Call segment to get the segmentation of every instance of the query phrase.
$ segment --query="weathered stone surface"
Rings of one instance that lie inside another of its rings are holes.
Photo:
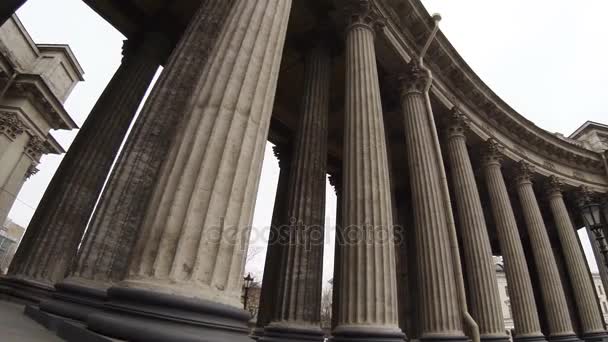
[[[128,260],[136,238],[138,229],[145,215],[146,201],[150,196],[162,164],[168,152],[177,124],[182,120],[187,101],[195,90],[198,79],[203,72],[211,50],[233,3],[227,0],[205,0],[171,55],[168,62],[140,114],[117,161],[99,202],[79,250],[77,263],[73,267],[66,281],[85,284],[104,289],[124,277],[128,266]]]
[[[483,157],[483,169],[493,215],[509,287],[511,305],[516,332],[515,339],[529,341],[543,341],[544,337],[541,331],[540,323],[530,276],[514,213],[501,169],[501,148],[495,140],[488,140]]]
[[[561,280],[548,235],[532,184],[533,168],[524,161],[520,161],[517,166],[517,191],[521,204],[531,245],[535,264],[541,280],[540,287],[549,330],[549,339],[572,340],[578,340],[574,333]]]
[[[454,108],[450,120],[447,135],[447,143],[448,157],[452,175],[452,182],[455,196],[454,201],[457,208],[459,220],[459,233],[461,239],[469,289],[470,313],[480,327],[481,340],[508,340],[505,329],[491,248],[482,206],[466,144],[465,131],[468,125],[465,116]]]
[[[50,286],[63,278],[74,257],[85,228],[115,156],[122,142],[131,121],[167,49],[167,42],[161,35],[150,33],[139,41],[128,41],[125,46],[125,55],[123,62],[103,93],[79,132],[48,187],[30,223],[9,271],[11,276],[28,280],[33,280]]]

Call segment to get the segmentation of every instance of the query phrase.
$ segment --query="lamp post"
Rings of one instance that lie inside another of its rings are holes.
[[[243,297],[244,307],[245,311],[247,308],[248,299],[248,295],[249,289],[250,289],[254,279],[250,274],[249,272],[245,278],[244,276],[244,293]]]
[[[594,200],[588,190],[583,190],[579,201],[579,205],[586,228],[587,226],[594,234],[598,243],[599,249],[604,258],[604,262],[608,267],[608,244],[607,244],[604,232],[604,225],[602,222],[600,204]],[[606,209],[606,205],[604,205],[604,209]]]

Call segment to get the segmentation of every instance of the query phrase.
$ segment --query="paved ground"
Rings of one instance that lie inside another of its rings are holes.
[[[63,340],[59,338],[53,333],[47,330],[42,326],[27,317],[23,314],[24,306],[19,304],[0,300],[0,341],[7,342],[62,342]]]

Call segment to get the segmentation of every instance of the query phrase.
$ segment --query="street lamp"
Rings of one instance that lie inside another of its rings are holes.
[[[604,258],[604,262],[608,267],[608,245],[604,233],[604,225],[601,218],[601,210],[600,205],[596,202],[587,197],[585,201],[581,204],[580,208],[586,228],[587,226],[594,234],[598,243],[599,248]]]
[[[245,277],[244,278],[244,297],[243,295],[244,301],[244,308],[246,311],[247,307],[248,297],[248,292],[251,287],[254,280],[254,278],[248,273],[249,274]]]

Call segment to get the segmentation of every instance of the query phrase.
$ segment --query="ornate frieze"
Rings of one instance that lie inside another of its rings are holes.
[[[0,132],[8,137],[12,140],[16,139],[18,135],[22,134],[26,130],[23,123],[16,113],[8,112],[4,111],[0,111]]]

